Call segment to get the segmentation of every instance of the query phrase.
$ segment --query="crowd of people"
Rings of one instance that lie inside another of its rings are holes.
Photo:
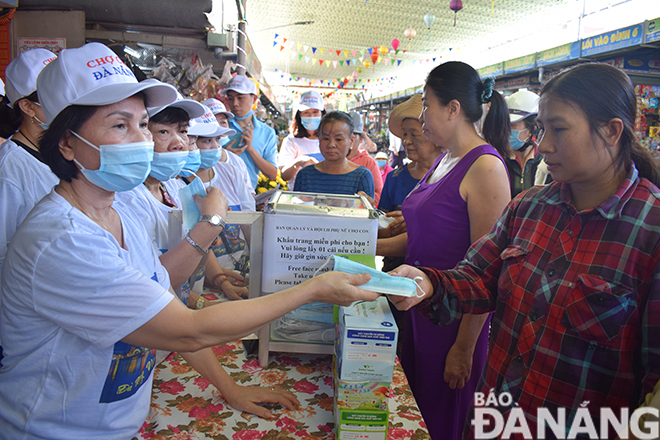
[[[582,64],[561,73],[543,85],[539,94],[524,89],[505,98],[465,62],[446,62],[430,71],[422,92],[395,106],[388,118],[389,133],[401,142],[390,152],[376,152],[360,114],[326,110],[322,95],[314,90],[302,94],[292,119],[291,132],[279,145],[274,130],[255,116],[259,85],[246,76],[236,74],[219,97],[200,102],[182,97],[174,87],[155,80],[139,81],[112,50],[96,42],[55,55],[41,48],[24,52],[7,66],[0,135],[9,139],[0,146],[0,425],[6,438],[132,438],[148,413],[153,370],[161,358],[174,350],[218,389],[232,407],[267,418],[272,414],[260,403],[277,403],[291,409],[300,404],[293,392],[236,385],[217,361],[210,347],[240,338],[298,307],[316,301],[345,305],[379,296],[359,288],[369,277],[332,271],[275,294],[248,300],[245,278],[235,263],[248,252],[250,230],[226,223],[228,211],[256,211],[254,193],[260,173],[273,181],[279,173],[293,191],[367,196],[392,222],[378,232],[377,254],[384,257],[383,269],[397,276],[421,277],[422,298],[390,297],[400,330],[399,358],[433,440],[475,436],[478,395],[508,395],[513,403],[495,408],[505,418],[520,410],[531,434],[552,428],[556,437],[566,436],[586,401],[595,426],[601,426],[599,408],[635,410],[660,381],[660,304],[660,173],[633,135],[637,103],[630,78],[612,65]],[[557,417],[565,410],[565,428],[547,427],[537,416],[541,408]],[[195,286],[202,284],[232,300],[213,307]],[[92,60],[112,60],[112,69],[101,75]],[[171,212],[183,209],[183,225],[172,229]],[[610,427],[607,436],[625,434]]]

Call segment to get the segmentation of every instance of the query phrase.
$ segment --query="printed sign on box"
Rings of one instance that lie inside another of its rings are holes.
[[[264,220],[264,258],[262,280],[262,291],[270,293],[280,291],[302,282],[312,277],[315,271],[325,263],[329,256],[336,254],[375,255],[377,235],[377,219],[367,219],[280,214],[266,214]]]

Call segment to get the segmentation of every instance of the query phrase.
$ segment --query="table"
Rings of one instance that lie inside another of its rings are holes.
[[[155,368],[151,408],[148,417],[135,439],[161,440],[168,439],[186,440],[209,439],[223,440],[227,439],[236,440],[335,439],[334,430],[331,356],[318,354],[272,353],[266,370],[260,367],[256,356],[247,357],[241,341],[213,348],[215,355],[233,379],[242,385],[271,387],[276,386],[296,394],[301,404],[299,409],[292,411],[280,406],[267,406],[276,417],[272,420],[265,420],[253,415],[233,410],[215,388],[203,378],[178,355],[172,354]],[[392,395],[389,404],[390,413],[388,440],[407,439],[424,440],[430,437],[397,358],[392,385]]]

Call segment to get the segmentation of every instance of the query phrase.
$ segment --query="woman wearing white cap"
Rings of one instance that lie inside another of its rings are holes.
[[[222,155],[219,162],[227,162],[233,165],[239,170],[239,174],[243,177],[246,185],[254,195],[254,191],[245,162],[237,155],[233,152],[225,148],[231,141],[228,135],[220,138],[222,149]],[[234,118],[234,114],[228,111],[222,102],[214,98],[211,98],[200,102],[209,108],[215,117],[219,125],[225,128],[229,128],[229,118]]]
[[[142,184],[129,191],[115,193],[115,199],[123,203],[141,218],[151,240],[160,253],[160,260],[168,271],[171,283],[184,303],[188,304],[190,288],[188,280],[198,266],[203,267],[207,258],[201,258],[199,253],[194,251],[184,236],[170,237],[168,227],[169,212],[181,208],[178,191],[169,191],[164,183],[176,176],[186,163],[188,155],[188,142],[187,133],[189,120],[204,114],[204,107],[196,101],[185,99],[178,93],[177,101],[165,106],[148,108],[150,118],[148,126],[154,141],[154,154],[150,174]],[[199,229],[204,227],[204,223],[197,223],[188,234],[199,237]],[[171,250],[170,243],[178,243]]]
[[[317,163],[324,160],[319,148],[317,132],[321,119],[325,112],[323,100],[319,92],[312,90],[306,92],[301,95],[296,113],[291,128],[292,133],[282,141],[278,159],[278,166],[281,171],[282,180],[289,181],[288,188],[294,188],[295,176],[299,170],[308,165]]]
[[[194,135],[198,135],[196,143],[201,156],[201,164],[196,174],[207,188],[212,186],[221,190],[227,199],[229,207],[236,211],[255,211],[255,202],[249,187],[241,180],[239,169],[228,163],[218,161],[223,151],[220,146],[222,138],[235,134],[234,130],[223,127],[219,125],[211,110],[203,104],[204,115],[195,119],[191,131]],[[245,287],[235,286],[233,281],[243,281],[243,276],[233,271],[232,259],[238,259],[247,250],[245,236],[238,225],[227,225],[221,234],[221,240],[217,240],[215,244],[211,249],[216,258],[209,258],[204,275],[206,285],[223,293],[230,299],[240,299],[248,294]],[[180,188],[192,182],[193,176],[182,177],[171,183]],[[195,298],[196,294],[192,294],[191,298]],[[229,244],[230,252],[226,251]]]
[[[60,184],[34,207],[17,231],[7,253],[5,274],[0,285],[0,329],[6,354],[0,372],[0,424],[5,438],[128,439],[136,434],[149,411],[154,349],[176,350],[214,385],[230,387],[222,394],[236,408],[267,417],[269,412],[253,402],[277,402],[291,408],[296,397],[281,392],[237,386],[220,374],[215,356],[207,348],[242,336],[304,303],[321,300],[346,304],[359,299],[372,300],[377,296],[350,285],[364,283],[368,277],[331,274],[273,295],[194,311],[173,298],[168,273],[160,262],[139,217],[119,203],[113,206],[114,192],[133,189],[149,175],[153,149],[145,106],[164,106],[177,99],[174,87],[154,81],[139,82],[116,54],[97,42],[64,51],[38,77],[40,98],[49,128],[40,142],[43,158],[60,178]],[[204,254],[221,230],[228,205],[218,189],[210,188],[206,197],[198,201],[205,229],[189,243],[194,250]]]
[[[4,142],[0,147],[0,271],[1,271],[8,245],[17,228],[37,202],[57,184],[58,179],[43,162],[37,144],[44,129],[41,125],[45,121],[36,91],[37,75],[56,55],[46,49],[34,49],[23,53],[9,64],[5,72],[6,78],[5,95],[11,108],[9,117],[1,121],[3,134],[11,137],[9,142]]]
[[[513,198],[521,192],[535,185],[535,179],[539,167],[543,168],[543,156],[537,153],[537,145],[539,130],[536,120],[539,106],[539,95],[527,90],[521,90],[508,97],[507,102],[511,124],[510,142],[512,155],[505,160],[511,183],[511,194]],[[542,184],[547,183],[543,178]],[[544,176],[550,174],[546,172]]]

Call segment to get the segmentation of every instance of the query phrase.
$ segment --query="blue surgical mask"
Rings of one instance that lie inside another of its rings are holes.
[[[314,131],[318,129],[319,125],[320,125],[321,117],[301,117],[301,121],[304,128],[308,130]]]
[[[228,144],[229,144],[231,140],[229,136],[223,136],[225,137],[221,137],[220,140],[221,145],[223,148]]]
[[[187,160],[185,165],[182,168],[180,175],[184,177],[188,177],[196,173],[200,167],[201,163],[201,157],[200,153],[198,149],[188,152]]]
[[[387,164],[387,160],[377,160],[376,162],[379,167],[383,167]]]
[[[150,172],[153,155],[154,143],[149,141],[110,145],[101,145],[97,147],[71,130],[72,134],[88,145],[100,152],[100,165],[98,170],[86,170],[75,158],[74,161],[80,168],[83,175],[92,183],[108,191],[121,192],[130,190],[144,182]]]
[[[512,149],[516,151],[520,151],[523,147],[525,145],[525,141],[524,140],[520,140],[519,137],[521,130],[516,130],[512,129],[509,141],[510,139],[510,144]]]
[[[344,272],[351,274],[357,274],[368,273],[372,278],[365,284],[358,286],[362,289],[384,294],[399,295],[399,296],[412,297],[416,296],[421,297],[425,295],[419,284],[422,280],[421,277],[417,277],[413,280],[405,277],[396,277],[354,261],[336,255],[331,256],[334,261],[334,270]],[[420,295],[416,294],[419,290]]]
[[[159,153],[155,152],[151,166],[151,170],[150,175],[160,181],[167,181],[175,175],[177,171],[183,169],[186,163],[188,155],[188,151],[177,151],[175,152],[167,152]]]
[[[253,110],[250,110],[245,116],[241,117],[235,116],[235,119],[239,120],[243,120],[247,118],[252,116],[254,114]]]
[[[201,161],[200,169],[207,169],[211,168],[218,162],[222,155],[222,149],[218,148],[211,149],[200,149]]]
[[[200,178],[195,175],[195,179],[189,184],[179,190],[179,194],[182,207],[183,221],[183,227],[186,229],[191,230],[199,220],[201,214],[192,196],[196,194],[202,197],[205,197],[207,193],[203,183]]]

